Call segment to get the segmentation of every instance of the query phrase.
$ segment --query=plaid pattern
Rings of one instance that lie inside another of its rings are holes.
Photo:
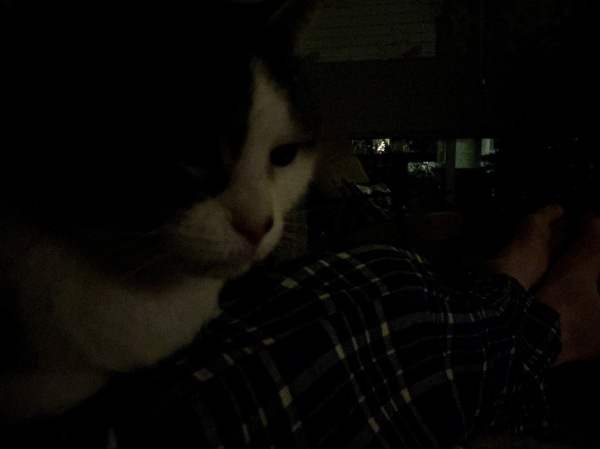
[[[416,255],[388,247],[372,246],[341,253],[273,274],[244,278],[222,293],[224,313],[208,325],[192,345],[154,369],[120,381],[87,408],[104,410],[102,415],[112,430],[110,440],[120,448],[156,447],[191,448],[318,448],[435,448],[452,447],[474,431],[489,428],[506,432],[525,432],[549,426],[542,377],[560,351],[558,314],[534,300],[515,280],[501,274],[454,289]]]

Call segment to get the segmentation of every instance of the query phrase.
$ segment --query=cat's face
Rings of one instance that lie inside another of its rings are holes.
[[[217,313],[218,292],[223,282],[241,274],[270,253],[281,237],[286,213],[303,194],[310,179],[316,155],[312,147],[314,135],[298,117],[287,90],[280,86],[259,59],[250,62],[250,80],[246,127],[238,148],[214,147],[215,154],[197,161],[164,155],[158,162],[133,159],[124,169],[100,162],[100,166],[81,173],[69,173],[75,168],[68,165],[49,171],[49,177],[63,177],[45,192],[34,191],[34,198],[21,197],[38,207],[13,214],[12,222],[5,223],[11,241],[3,244],[3,253],[13,252],[14,260],[10,275],[23,296],[28,298],[26,314],[43,321],[39,314],[52,309],[52,326],[63,327],[94,364],[116,370],[123,370],[152,363],[188,341],[201,326]],[[53,327],[41,334],[56,333]],[[71,187],[75,179],[79,188]]]
[[[225,281],[243,273],[271,252],[282,235],[286,212],[300,199],[310,179],[315,160],[313,119],[299,101],[302,96],[291,55],[288,30],[264,8],[253,17],[261,18],[256,25],[245,16],[255,6],[243,3],[243,11],[231,19],[228,1],[220,19],[206,14],[184,18],[180,11],[142,16],[130,33],[130,21],[94,21],[68,33],[71,21],[62,28],[41,17],[47,33],[42,40],[35,21],[13,30],[27,51],[16,52],[16,67],[26,67],[15,76],[15,93],[6,94],[15,110],[2,118],[14,132],[2,141],[0,213],[0,276],[3,310],[9,310],[7,338],[15,347],[0,347],[14,359],[0,368],[2,387],[17,397],[35,389],[12,370],[35,372],[38,384],[69,370],[126,371],[155,362],[188,342],[206,321],[215,315],[219,291]],[[277,7],[275,17],[290,18],[280,11],[305,1],[262,2]],[[229,18],[232,31],[220,33]]]
[[[271,79],[266,68],[259,62],[255,62],[253,69],[254,74],[252,102],[248,117],[248,131],[238,159],[232,164],[228,186],[218,195],[193,205],[167,230],[172,234],[173,243],[189,262],[191,269],[202,275],[227,278],[247,270],[253,262],[263,259],[275,246],[282,235],[285,215],[304,192],[310,178],[315,160],[315,155],[312,148],[314,136],[297,121],[286,92]],[[194,167],[189,169],[194,175]]]

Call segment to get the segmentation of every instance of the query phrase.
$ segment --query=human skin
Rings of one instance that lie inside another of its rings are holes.
[[[562,338],[562,350],[557,360],[557,364],[580,360],[600,359],[600,295],[598,291],[598,281],[600,277],[600,217],[590,213],[583,216],[573,232],[572,242],[566,251],[555,260],[554,253],[564,240],[567,224],[562,220],[563,210],[559,205],[549,205],[528,216],[521,222],[511,243],[495,258],[488,262],[487,269],[491,272],[504,273],[516,279],[528,290],[535,290],[536,299],[559,312]]]

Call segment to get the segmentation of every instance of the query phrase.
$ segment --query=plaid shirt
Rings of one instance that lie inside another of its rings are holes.
[[[543,378],[561,350],[557,313],[533,299],[515,280],[502,274],[452,287],[416,255],[389,247],[370,246],[328,256],[305,265],[241,279],[222,293],[223,314],[209,324],[190,346],[152,370],[120,379],[97,398],[70,414],[82,434],[89,435],[90,410],[94,410],[94,428],[100,434],[110,428],[110,448],[239,448],[339,448],[441,448],[454,446],[474,431],[489,429],[515,433],[538,430],[549,425]]]

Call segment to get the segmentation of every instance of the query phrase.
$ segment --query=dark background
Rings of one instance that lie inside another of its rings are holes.
[[[419,140],[469,138],[493,138],[498,152],[487,159],[493,169],[457,170],[453,184],[453,202],[439,202],[438,210],[465,212],[488,228],[449,248],[450,259],[466,247],[479,251],[468,256],[490,256],[508,239],[515,224],[526,214],[545,204],[556,202],[565,207],[565,217],[574,224],[585,210],[600,212],[600,155],[597,142],[598,110],[598,2],[587,0],[440,0],[435,2],[438,13],[435,23],[435,57],[417,57],[409,52],[400,58],[322,62],[315,63],[313,71],[314,88],[325,118],[324,133],[342,137],[331,145],[350,145],[350,140],[388,138]],[[565,365],[549,375],[552,402],[558,412],[562,438],[577,447],[598,447],[599,367],[594,362]],[[405,175],[388,171],[388,183]]]
[[[509,0],[434,0],[426,3],[435,13],[435,57],[419,57],[419,45],[399,57],[314,63],[312,75],[314,90],[324,117],[324,138],[343,136],[331,145],[350,145],[351,139],[412,139],[416,142],[436,139],[493,138],[498,152],[486,159],[491,166],[477,170],[457,170],[451,185],[453,202],[442,201],[437,209],[475,213],[494,226],[493,247],[500,245],[516,222],[526,214],[545,204],[556,202],[566,208],[566,217],[575,221],[587,209],[600,210],[598,167],[600,163],[595,134],[598,121],[597,33],[598,3],[590,0],[535,0],[524,2]],[[333,3],[341,14],[346,14],[353,1]],[[371,0],[372,7],[388,8],[390,2]],[[393,185],[404,173],[389,175],[387,181]],[[345,27],[341,18],[339,27],[328,30],[333,35]],[[442,190],[449,188],[447,180],[441,179]]]

